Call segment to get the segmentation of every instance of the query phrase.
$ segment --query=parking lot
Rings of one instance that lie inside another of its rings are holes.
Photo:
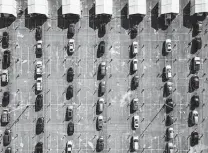
[[[43,31],[43,77],[43,89],[44,105],[41,111],[35,112],[34,106],[36,96],[34,92],[34,74],[36,58],[35,57],[35,30],[26,27],[26,21],[24,15],[16,19],[8,28],[0,29],[0,32],[8,31],[10,36],[10,46],[12,61],[9,71],[9,86],[1,88],[0,96],[4,91],[9,90],[11,99],[9,106],[11,114],[11,122],[6,126],[11,127],[12,133],[12,140],[11,145],[15,153],[26,153],[34,151],[36,143],[40,141],[44,143],[44,153],[59,153],[64,151],[67,141],[72,139],[74,152],[81,153],[90,153],[95,152],[97,138],[104,135],[105,143],[103,153],[124,153],[131,152],[130,141],[133,135],[139,135],[139,153],[160,153],[164,151],[166,142],[164,137],[166,128],[165,125],[165,112],[162,108],[166,98],[163,97],[163,89],[165,82],[162,82],[162,70],[168,64],[172,65],[173,83],[173,89],[172,98],[176,105],[172,114],[176,120],[173,125],[175,136],[174,141],[175,147],[174,151],[180,153],[208,152],[208,132],[207,111],[208,71],[208,56],[206,44],[208,36],[205,32],[208,22],[206,18],[203,22],[203,30],[200,35],[202,38],[202,49],[198,51],[195,55],[190,53],[191,45],[188,44],[192,41],[191,29],[184,26],[184,9],[188,3],[188,0],[180,0],[180,12],[166,30],[155,29],[153,25],[154,14],[152,10],[158,2],[158,0],[147,0],[147,13],[143,20],[138,24],[138,34],[136,38],[131,39],[128,33],[129,21],[125,16],[125,11],[128,0],[113,0],[113,13],[111,21],[106,26],[106,34],[100,38],[98,36],[98,30],[92,28],[93,21],[90,21],[93,4],[93,0],[82,1],[82,15],[80,20],[76,24],[76,33],[74,37],[76,46],[75,52],[72,56],[68,56],[66,52],[67,38],[67,28],[61,28],[60,24],[64,24],[58,22],[57,10],[61,7],[61,1],[51,0],[49,3],[49,19],[42,25]],[[105,121],[103,130],[99,131],[96,130],[96,104],[98,100],[98,87],[100,82],[97,78],[97,73],[98,67],[102,60],[107,63],[107,74],[104,78],[107,85],[106,93],[104,94],[105,104],[103,115]],[[138,60],[139,87],[135,90],[131,90],[130,86],[132,77],[136,74],[130,74],[130,64],[132,59],[129,58],[129,48],[133,41],[138,41],[139,45],[139,52],[136,57]],[[189,80],[192,76],[189,72],[190,59],[197,54],[201,59],[201,68],[198,75],[200,79],[200,88],[195,92],[188,92],[189,84]],[[202,104],[197,109],[199,113],[199,124],[191,128],[187,124],[189,109],[188,105],[191,97],[194,93],[198,93]],[[74,108],[74,115],[75,131],[73,136],[67,136],[67,127],[68,123],[65,119],[66,107],[72,105]],[[199,144],[195,147],[190,147],[189,138],[190,133],[196,129],[202,137]],[[162,53],[163,42],[168,38],[172,40],[173,49],[171,55],[163,56]],[[35,126],[38,117],[44,117],[45,123],[44,133],[37,135],[35,133]],[[106,53],[101,57],[97,59],[97,50],[99,42],[103,40],[106,42]],[[130,114],[130,103],[133,98],[139,98],[139,111]],[[75,74],[73,83],[66,82],[66,74],[67,70],[70,66],[74,68]],[[140,127],[136,130],[132,130],[132,117],[137,114],[140,116]],[[74,95],[72,99],[66,100],[66,90],[69,84],[73,84],[74,90]],[[26,1],[21,3],[26,10],[27,5]],[[0,127],[1,134],[3,134],[5,127]],[[5,149],[1,142],[0,149]]]

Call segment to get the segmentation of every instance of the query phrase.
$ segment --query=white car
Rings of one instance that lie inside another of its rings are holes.
[[[137,59],[133,59],[132,64],[133,62],[133,71],[137,71],[138,67],[137,64],[138,66],[138,60]]]
[[[7,84],[9,80],[8,77],[8,70],[6,69],[7,70],[2,70],[1,82],[5,84]]]
[[[42,61],[37,61],[36,64],[36,75],[42,75]]]
[[[133,118],[134,123],[134,127],[135,129],[139,128],[139,116],[137,115],[136,114]]]
[[[174,146],[172,142],[168,142],[166,145],[166,152],[169,153],[173,153],[174,149]]]
[[[199,116],[197,111],[195,109],[192,113],[192,120],[193,124],[197,125],[198,123],[199,117],[197,116]]]
[[[170,93],[172,92],[173,87],[173,83],[169,81],[167,83],[167,92]]]
[[[37,48],[40,49],[42,48],[42,40],[38,40],[37,43]]]
[[[168,140],[172,140],[174,137],[174,131],[172,127],[168,127],[170,128],[167,128],[166,132],[166,136]]]
[[[133,44],[133,55],[136,55],[138,52],[138,42],[134,41]]]
[[[38,77],[40,78],[37,78],[36,85],[36,90],[38,91],[42,91],[42,77]]]
[[[72,141],[68,141],[66,144],[66,153],[72,153]]]
[[[138,151],[139,149],[139,136],[133,136],[133,147],[134,151]]]
[[[69,39],[68,46],[69,52],[72,53],[75,51],[75,40],[73,39]]]
[[[171,44],[171,39],[166,39],[165,46],[166,44],[166,51],[167,53],[171,52],[172,49]]]
[[[193,68],[194,72],[198,72],[200,70],[200,66],[201,62],[200,61],[200,57],[194,57],[194,66],[193,64],[194,67]]]
[[[170,79],[172,76],[171,70],[171,66],[169,65],[168,64],[165,68],[166,75],[166,79]]]

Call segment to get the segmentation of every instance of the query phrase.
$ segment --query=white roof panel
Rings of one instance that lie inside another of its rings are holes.
[[[146,14],[146,0],[128,0],[128,4],[129,8],[128,7],[129,13],[129,15],[138,14]]]
[[[16,9],[16,1],[14,0],[0,0],[0,13],[4,13],[11,14],[16,17],[17,16]]]
[[[179,13],[179,0],[160,0],[160,14],[174,13],[177,14]]]
[[[43,14],[47,16],[48,16],[48,0],[28,0],[28,14],[36,13],[39,14]]]
[[[96,3],[95,10],[96,15],[101,14],[108,14],[112,15],[113,8],[113,4],[112,0],[96,0],[95,5]]]
[[[62,14],[74,14],[81,15],[81,9],[80,0],[62,0]]]
[[[191,0],[191,15],[196,14],[194,13],[199,13],[208,12],[208,0]]]

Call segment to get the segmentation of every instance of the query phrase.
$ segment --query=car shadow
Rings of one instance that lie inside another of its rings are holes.
[[[98,93],[98,97],[100,97],[104,95],[105,94],[101,92],[101,83],[99,83]]]
[[[137,112],[133,110],[133,100],[131,100],[130,105],[130,114],[134,114],[132,113]]]
[[[191,9],[191,5],[190,0],[184,8],[183,11],[183,26],[187,28],[191,28],[192,26],[192,20],[191,22],[192,19],[190,15]]]
[[[126,3],[125,5],[121,10],[121,19],[120,17],[121,22],[121,26],[126,30],[130,29],[129,28],[129,24],[128,13],[128,7]]]
[[[165,121],[165,126],[171,126],[173,123],[173,117],[169,115],[167,115]]]
[[[151,11],[151,27],[156,30],[159,30],[158,23],[158,19],[159,7],[159,3],[157,3],[153,8]]]
[[[191,88],[192,84],[191,78],[190,77],[189,82],[188,92],[191,93],[194,91],[192,87]]]
[[[132,130],[136,130],[136,128],[134,128],[134,119],[135,118],[131,117],[131,128]]]
[[[133,44],[129,45],[129,58],[131,59],[135,57],[136,55],[133,54]]]
[[[103,56],[103,55],[99,49],[100,47],[101,42],[100,42],[97,48],[97,58],[99,58]]]
[[[133,136],[131,136],[130,141],[129,150],[130,152],[134,152],[133,145]]]
[[[98,29],[97,28],[97,19],[95,13],[95,5],[94,3],[92,7],[89,11],[89,27],[93,29],[94,30]]]
[[[168,79],[166,77],[165,66],[162,71],[162,82],[166,82]]]
[[[9,15],[9,17],[0,17],[0,29],[7,27],[9,27],[16,19],[17,18],[12,15]]]
[[[162,56],[167,56],[169,54],[166,52],[166,48],[165,45],[166,47],[166,42],[164,40],[162,47]]]

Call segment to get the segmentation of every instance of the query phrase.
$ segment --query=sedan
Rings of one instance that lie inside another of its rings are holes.
[[[100,93],[103,94],[105,93],[106,89],[106,85],[105,81],[101,81],[100,84]]]
[[[8,50],[4,51],[2,61],[2,69],[7,69],[10,65],[10,52],[11,51]]]
[[[42,56],[42,40],[38,40],[40,41],[37,41],[36,48],[36,53],[35,51],[36,57],[37,58],[41,58]]]
[[[139,101],[138,98],[134,98],[132,101],[132,109],[133,111],[137,111],[139,107],[138,104]]]
[[[104,148],[104,137],[102,136],[100,136],[97,141],[97,149],[99,152],[103,150]]]
[[[36,94],[40,93],[42,90],[42,77],[38,77],[36,81]]]
[[[73,135],[74,131],[74,124],[71,120],[68,124],[67,131],[68,136],[69,136]]]
[[[133,66],[133,70],[134,72],[137,71],[138,67],[137,64],[138,66],[138,60],[137,59],[133,59],[132,62]]]
[[[36,75],[37,76],[41,77],[42,75],[42,61],[37,61],[36,64],[36,69],[35,67]]]
[[[172,75],[171,70],[171,65],[167,65],[165,68],[166,79],[171,79]]]
[[[190,112],[189,115],[188,122],[188,126],[191,127],[198,124],[199,118],[199,116],[198,111],[194,110]]]
[[[73,118],[73,106],[69,106],[68,108],[67,106],[66,113],[66,121],[72,120]]]
[[[1,82],[1,86],[6,86],[7,85],[9,80],[8,71],[7,69],[3,70],[2,71]]]
[[[171,44],[171,39],[166,39],[165,43],[166,49],[166,53],[170,53],[172,49]]]
[[[69,85],[67,89],[66,96],[67,101],[68,100],[72,98],[73,96],[73,86],[71,85]]]
[[[2,103],[2,107],[6,107],[9,103],[10,99],[10,93],[8,92],[4,92],[3,94]]]
[[[138,42],[134,41],[132,45],[133,49],[132,47],[132,53],[135,57],[136,54],[138,54]]]
[[[9,123],[10,119],[9,109],[8,111],[8,109],[4,109],[2,112],[1,117],[1,126],[4,126]]]
[[[35,153],[43,153],[43,143],[42,142],[38,142],[35,147]]]
[[[11,147],[7,147],[5,150],[5,153],[12,153],[12,148]]]
[[[170,81],[169,80],[166,84],[166,93],[169,94],[172,92],[173,88],[173,83]]]
[[[66,153],[72,153],[72,141],[68,141],[66,144]]]
[[[192,90],[195,90],[199,88],[199,77],[196,75],[195,75],[191,77],[190,82],[190,86]]]
[[[102,98],[100,98],[97,103],[97,111],[100,113],[102,113],[104,109],[104,99]]]
[[[139,77],[140,76],[136,75],[132,78],[132,84],[134,88],[137,88],[139,85]]]
[[[3,140],[3,146],[8,146],[11,142],[11,130],[7,129],[6,129],[4,133]]]
[[[198,95],[193,95],[191,98],[191,100],[190,109],[193,110],[198,107],[199,107],[200,104],[200,100]]]
[[[36,123],[36,134],[38,135],[44,132],[44,118],[43,117],[39,117]]]
[[[105,42],[103,41],[101,41],[98,47],[98,51],[99,51],[101,57],[105,52]]]
[[[106,74],[106,62],[102,61],[104,62],[101,62],[100,67],[100,74],[103,76],[107,75]]]
[[[139,128],[139,116],[137,115],[136,114],[133,118],[133,123],[134,123],[133,127],[136,129]]]
[[[41,110],[43,106],[43,96],[44,95],[40,94],[38,95],[37,96],[35,102],[35,110],[36,112]]]
[[[167,115],[166,118],[165,122],[165,126],[171,126],[174,122],[173,116]]]
[[[170,127],[166,129],[166,137],[167,141],[172,140],[174,137],[174,131],[172,127]]]
[[[133,136],[133,147],[134,151],[138,151],[139,147],[139,136]]]
[[[172,99],[171,98],[167,98],[169,99],[166,99],[166,103],[165,106],[166,112],[167,114],[171,112],[172,111],[173,111],[175,105]]]
[[[72,67],[70,67],[67,71],[67,82],[72,82],[74,77],[74,71]]]
[[[69,53],[74,53],[75,49],[75,40],[73,39],[69,39],[68,45],[67,45]]]
[[[2,47],[3,49],[8,48],[9,44],[9,36],[8,32],[3,32],[2,43]]]
[[[103,116],[101,115],[99,115],[97,119],[97,126],[98,130],[101,130],[103,127]]]
[[[69,39],[73,37],[75,33],[75,24],[70,24],[68,28],[67,35],[68,40]]]
[[[192,147],[196,145],[198,145],[199,141],[199,136],[198,132],[194,131],[191,133],[190,142],[190,144]]]

